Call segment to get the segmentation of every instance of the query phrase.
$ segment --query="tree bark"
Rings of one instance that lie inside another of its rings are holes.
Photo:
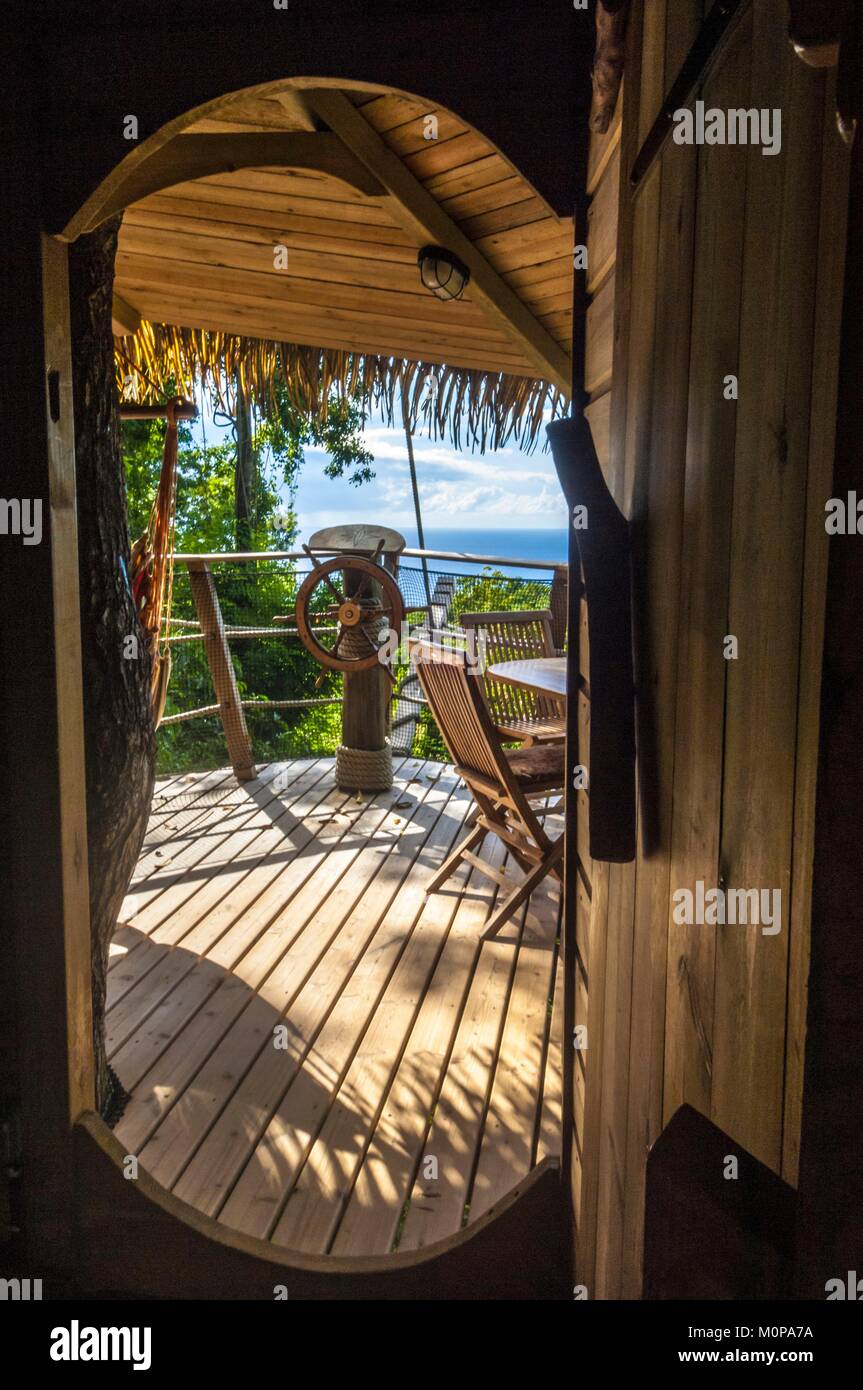
[[[236,389],[236,421],[235,510],[236,525],[235,534],[237,550],[242,553],[252,551],[252,525],[257,465],[251,429],[251,406],[238,379]]]
[[[111,310],[115,252],[120,221],[118,217],[72,245],[70,259],[70,289],[77,473],[92,952],[93,1000],[97,1103],[109,1119],[119,1111],[120,1098],[108,1067],[104,1039],[106,979],[109,943],[140,851],[150,807],[154,782],[155,738],[149,695],[150,666],[126,578],[130,555],[125,486],[117,418]],[[123,642],[132,635],[138,644]],[[128,654],[137,645],[137,658]]]

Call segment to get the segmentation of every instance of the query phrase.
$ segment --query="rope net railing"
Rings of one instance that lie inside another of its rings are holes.
[[[344,675],[319,665],[298,636],[294,612],[298,590],[308,570],[307,562],[264,556],[240,562],[208,558],[239,695],[257,763],[333,755],[340,743]],[[225,765],[225,732],[209,666],[206,636],[200,627],[187,563],[176,561],[172,609],[167,639],[171,654],[171,673],[163,718],[157,736],[157,774],[212,770]],[[551,608],[553,571],[545,570],[536,578],[504,573],[503,565],[486,566],[481,573],[462,573],[427,562],[425,568],[416,559],[402,561],[396,578],[406,606],[406,629],[457,645],[465,640],[459,621],[460,613]],[[402,647],[395,661],[390,737],[394,754],[446,759],[446,750]]]

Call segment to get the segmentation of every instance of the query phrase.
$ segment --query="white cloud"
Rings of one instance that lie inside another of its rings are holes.
[[[513,447],[484,455],[452,448],[417,434],[414,445],[423,518],[427,527],[438,530],[471,529],[566,528],[566,507],[549,454],[538,451],[528,455]],[[303,534],[333,521],[378,518],[391,526],[413,528],[414,516],[404,432],[384,426],[378,419],[363,430],[365,445],[375,457],[375,481],[359,489],[322,479],[323,451],[309,450],[299,489],[298,504]]]
[[[480,526],[485,519],[499,524],[503,519],[517,524],[528,517],[533,519],[544,518],[552,524],[565,522],[565,504],[559,491],[543,482],[539,488],[503,487],[493,484],[468,486],[458,481],[439,480],[420,484],[420,497],[423,514],[429,524],[440,525]],[[386,504],[396,511],[410,501],[396,478],[383,481]]]

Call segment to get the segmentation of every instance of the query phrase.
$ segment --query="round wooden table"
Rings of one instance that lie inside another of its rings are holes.
[[[566,669],[567,657],[545,657],[501,662],[488,667],[485,674],[491,677],[519,687],[561,700],[565,698],[567,692]]]

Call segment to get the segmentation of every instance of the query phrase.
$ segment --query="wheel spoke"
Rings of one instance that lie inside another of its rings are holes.
[[[332,582],[328,574],[322,574],[321,577],[327,585],[336,601],[336,604],[340,606],[345,601],[340,591]]]
[[[371,576],[366,573],[362,578],[358,587],[352,596],[350,601],[354,602],[358,602],[367,589]]]
[[[339,591],[331,581],[328,573],[324,572],[322,564],[313,553],[307,544],[303,544],[303,549],[314,569],[319,574],[319,580],[323,580],[327,585],[334,597],[337,604],[341,605],[344,601],[343,597]]]

